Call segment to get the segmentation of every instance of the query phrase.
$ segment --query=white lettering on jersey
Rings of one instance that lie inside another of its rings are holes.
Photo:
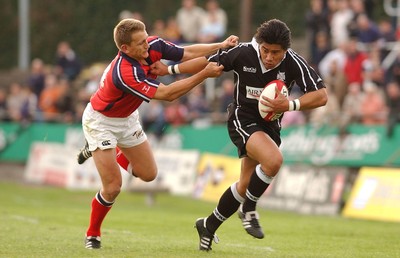
[[[260,96],[263,89],[264,88],[257,88],[249,86],[246,86],[246,97],[249,99],[259,99],[259,95]]]
[[[256,73],[257,69],[253,67],[249,67],[243,66],[243,71],[246,72],[252,73]]]

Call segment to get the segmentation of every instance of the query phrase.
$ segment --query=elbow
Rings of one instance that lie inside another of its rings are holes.
[[[327,104],[328,100],[328,97],[325,93],[325,95],[321,97],[320,102],[321,102],[321,106],[325,106]]]
[[[172,94],[171,93],[164,95],[163,100],[168,102],[172,102],[178,98],[180,96],[176,96],[176,94]]]

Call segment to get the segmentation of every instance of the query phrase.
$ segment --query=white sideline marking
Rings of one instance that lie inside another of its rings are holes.
[[[262,250],[271,252],[275,252],[275,251],[272,247],[264,246],[263,247],[251,246],[240,244],[227,244],[225,245],[233,247],[238,248],[236,247],[241,248],[243,248],[257,250]]]
[[[12,215],[11,218],[19,221],[27,222],[33,224],[37,224],[39,223],[38,219],[24,216],[18,215]]]

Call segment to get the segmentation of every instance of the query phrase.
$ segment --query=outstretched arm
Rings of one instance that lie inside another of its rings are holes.
[[[239,38],[235,35],[231,35],[222,42],[217,43],[203,44],[197,44],[189,45],[184,47],[184,53],[183,57],[181,61],[184,61],[199,57],[204,56],[211,54],[221,48],[224,49],[233,47],[237,45],[238,43]]]
[[[204,57],[201,57],[190,60],[189,60],[179,64],[173,65],[175,67],[174,69],[175,73],[189,74],[193,74],[198,72],[202,70],[208,64],[208,60]],[[168,68],[168,66],[163,63],[159,61],[151,65],[151,73],[158,76],[163,76],[169,74]],[[169,69],[171,69],[172,65],[171,67]]]
[[[187,78],[180,80],[174,82],[168,85],[160,84],[153,98],[156,99],[168,101],[172,101],[182,96],[199,84],[204,80],[209,77],[216,77],[220,76],[223,71],[223,65],[218,66],[215,62],[211,62],[203,69],[199,72]]]

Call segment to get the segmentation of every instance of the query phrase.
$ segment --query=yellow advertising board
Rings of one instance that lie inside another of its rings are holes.
[[[388,221],[400,222],[400,168],[378,168],[366,167],[361,169],[354,185],[350,196],[343,211],[343,216],[348,217],[366,219]]]
[[[240,159],[227,156],[208,153],[204,153],[201,157],[200,161],[198,165],[197,175],[194,188],[194,197],[209,201],[216,202],[218,201],[220,197],[230,185],[239,180],[240,170]]]

